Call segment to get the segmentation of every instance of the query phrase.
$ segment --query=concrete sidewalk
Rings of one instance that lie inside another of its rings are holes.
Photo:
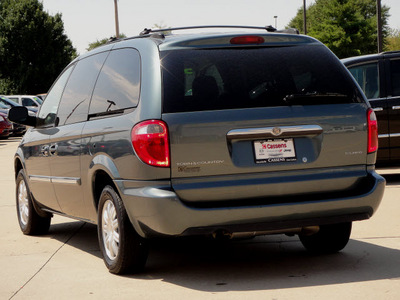
[[[280,235],[226,243],[215,243],[202,240],[176,240],[153,243],[145,274],[134,276],[117,276],[109,274],[103,263],[98,246],[96,226],[57,216],[53,218],[49,234],[41,237],[23,236],[18,226],[15,205],[15,190],[12,159],[19,140],[12,138],[0,141],[0,160],[2,168],[0,174],[0,254],[0,299],[203,299],[342,299],[400,299],[400,176],[391,176],[379,211],[371,220],[354,223],[352,238],[347,247],[339,254],[313,257],[304,250],[297,237],[288,237]]]

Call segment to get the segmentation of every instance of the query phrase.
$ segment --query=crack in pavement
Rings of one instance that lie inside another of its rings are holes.
[[[81,226],[79,226],[65,242],[56,250],[44,264],[40,267],[38,271],[33,274],[14,294],[9,298],[9,300],[15,297],[24,287],[38,275],[41,271],[52,259],[71,239],[84,227],[86,223],[84,221]]]

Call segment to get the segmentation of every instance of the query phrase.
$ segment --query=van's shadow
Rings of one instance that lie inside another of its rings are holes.
[[[164,240],[151,243],[151,249],[144,274],[126,276],[133,279],[162,280],[180,286],[200,291],[215,292],[278,289],[336,284],[400,278],[400,250],[388,248],[368,242],[352,240],[342,252],[332,255],[314,256],[310,255],[304,250],[297,237],[291,238],[279,235],[275,236],[260,237],[250,240],[218,242],[200,238]],[[58,224],[51,227],[50,235],[57,240],[96,256],[102,265],[100,251],[98,246],[96,226],[77,222],[64,224]]]
[[[393,185],[399,185],[400,183],[400,174],[383,174],[385,175],[381,175],[386,179],[386,185],[390,186]]]

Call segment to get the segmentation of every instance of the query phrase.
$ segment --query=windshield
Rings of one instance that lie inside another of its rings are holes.
[[[161,57],[164,91],[163,112],[176,112],[260,107],[343,103],[350,103],[363,101],[357,88],[345,69],[334,55],[325,46],[296,46],[290,47],[225,49],[173,50],[162,52]]]

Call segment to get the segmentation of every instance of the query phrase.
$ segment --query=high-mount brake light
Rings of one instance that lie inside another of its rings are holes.
[[[246,36],[238,36],[231,39],[230,42],[232,44],[238,45],[257,44],[261,44],[265,42],[264,38],[259,36],[255,36],[250,35]]]
[[[132,143],[134,149],[140,160],[149,165],[161,167],[170,167],[170,161],[169,142],[167,125],[162,120],[149,120],[137,124],[133,127],[131,135]]]
[[[378,130],[377,119],[374,111],[370,108],[367,112],[368,135],[368,153],[372,153],[378,150]]]

